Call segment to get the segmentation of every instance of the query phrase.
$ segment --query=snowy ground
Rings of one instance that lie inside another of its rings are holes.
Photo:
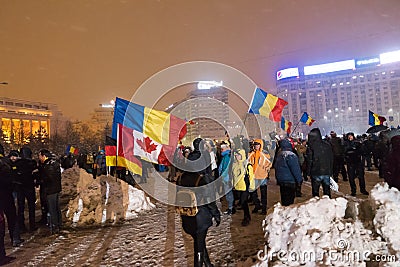
[[[12,249],[7,236],[6,241],[7,253],[18,258],[9,266],[193,266],[193,244],[191,238],[182,231],[181,222],[173,208],[145,197],[142,191],[132,187],[112,177],[101,176],[95,180],[88,174],[81,170],[74,168],[63,172],[63,189],[61,201],[63,210],[65,230],[59,235],[50,235],[48,228],[42,225],[34,234],[24,233],[25,243],[20,247]],[[284,208],[278,205],[270,213],[267,218],[260,214],[252,214],[251,224],[245,228],[240,225],[243,215],[241,209],[233,216],[223,215],[220,227],[210,227],[207,239],[207,244],[211,259],[216,266],[251,266],[257,264],[264,267],[267,263],[259,260],[264,254],[264,250],[288,251],[298,249],[322,250],[337,249],[340,245],[348,251],[360,250],[371,251],[380,255],[392,255],[398,253],[399,239],[392,220],[398,220],[397,210],[398,202],[390,204],[399,194],[382,187],[372,192],[373,201],[365,195],[349,196],[350,190],[347,182],[339,181],[341,193],[333,196],[343,198],[311,200],[311,189],[309,181],[303,185],[303,197],[296,199],[296,204],[290,208]],[[279,200],[279,187],[275,184],[272,172],[272,178],[268,187],[268,207],[272,208]],[[376,171],[366,173],[367,189],[371,190],[376,183],[380,181]],[[304,261],[304,266],[333,266],[324,261]],[[275,256],[269,266],[289,266]],[[219,205],[222,212],[227,206],[223,200]],[[149,179],[149,187],[157,188]],[[299,266],[299,262],[292,262],[291,266]],[[158,187],[158,192],[169,189]],[[354,262],[346,266],[356,266]],[[269,245],[264,249],[264,243]]]

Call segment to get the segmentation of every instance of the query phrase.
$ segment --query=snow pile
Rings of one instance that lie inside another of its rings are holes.
[[[149,210],[155,207],[145,195],[143,191],[137,189],[114,177],[100,176],[95,179],[84,170],[74,167],[63,172],[62,177],[62,183],[61,208],[66,216],[64,219],[64,224],[74,226],[103,224],[106,223],[114,223],[136,217],[138,212]]]
[[[156,207],[155,206],[152,202],[151,204],[149,197],[146,197],[143,191],[140,190],[131,186],[129,186],[128,191],[129,198],[130,200],[128,206],[126,210],[125,219],[129,219],[133,218],[137,216],[137,213],[141,212],[143,210],[150,210]]]
[[[385,240],[387,241],[388,249],[391,254],[396,254],[397,258],[400,259],[400,229],[397,224],[400,223],[400,192],[395,188],[389,189],[388,183],[383,183],[379,186],[375,186],[371,193],[371,197],[374,201],[372,202],[375,212],[375,216],[373,220],[373,225],[374,223],[376,233],[381,236]]]
[[[331,199],[326,197],[320,198],[313,198],[306,202],[286,207],[276,204],[263,222],[263,229],[265,233],[266,247],[257,254],[260,261],[256,266],[366,266],[367,261],[380,261],[379,266],[398,266],[400,258],[400,228],[396,225],[400,220],[400,193],[396,188],[389,189],[387,184],[380,183],[374,187],[368,200],[358,200],[341,198]]]

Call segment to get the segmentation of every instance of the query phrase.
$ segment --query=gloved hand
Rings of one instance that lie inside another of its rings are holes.
[[[219,226],[221,222],[221,218],[219,217],[214,217],[214,219],[216,223],[216,227],[218,227]]]

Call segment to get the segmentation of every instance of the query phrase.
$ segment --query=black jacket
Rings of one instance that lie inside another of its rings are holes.
[[[207,184],[211,182],[211,176],[210,157],[208,151],[200,151],[198,145],[197,147],[195,142],[194,146],[195,150],[188,156],[188,167],[181,177],[179,184],[180,186],[189,187],[196,187],[196,181],[200,174],[202,176],[197,186],[199,187]],[[216,204],[215,201],[210,203],[198,206],[198,212],[196,216],[181,216],[182,220],[182,226],[185,232],[192,235],[206,231],[213,223],[211,218],[215,218],[216,221],[220,221],[220,213]],[[205,192],[201,192],[196,193],[197,203],[201,203],[207,195]]]
[[[40,165],[39,171],[42,182],[42,185],[44,188],[45,193],[49,195],[61,192],[62,188],[61,187],[61,173],[60,164],[57,160],[50,158],[46,159],[44,163]]]
[[[12,189],[13,191],[12,185],[11,166],[11,162],[9,158],[0,156],[0,210],[4,210],[5,206],[9,204],[9,203],[10,198],[12,201]]]
[[[308,169],[307,174],[311,176],[311,177],[316,176],[327,175],[332,176],[333,172],[333,151],[331,145],[326,141],[322,140],[322,136],[318,128],[313,128],[310,132],[308,136],[308,141],[309,147],[307,150],[307,165]]]
[[[344,156],[344,154],[345,150],[344,145],[341,138],[337,137],[333,137],[330,139],[330,143],[332,147],[333,153],[336,156]]]
[[[37,169],[37,164],[34,160],[26,158],[22,158],[12,163],[13,170],[12,172],[13,178],[13,182],[19,187],[28,189],[30,188],[34,188],[35,184],[35,179],[33,173],[34,170]]]
[[[362,164],[361,158],[362,159],[363,150],[362,143],[356,140],[351,141],[347,140],[345,149],[346,163],[352,165],[358,165]]]

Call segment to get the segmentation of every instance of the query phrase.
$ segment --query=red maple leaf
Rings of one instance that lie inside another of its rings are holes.
[[[152,141],[149,137],[145,137],[144,140],[144,142],[141,141],[143,140],[137,139],[136,142],[142,149],[143,150],[147,152],[147,153],[151,153],[151,152],[156,150],[157,149],[157,145],[153,143],[153,139]]]

